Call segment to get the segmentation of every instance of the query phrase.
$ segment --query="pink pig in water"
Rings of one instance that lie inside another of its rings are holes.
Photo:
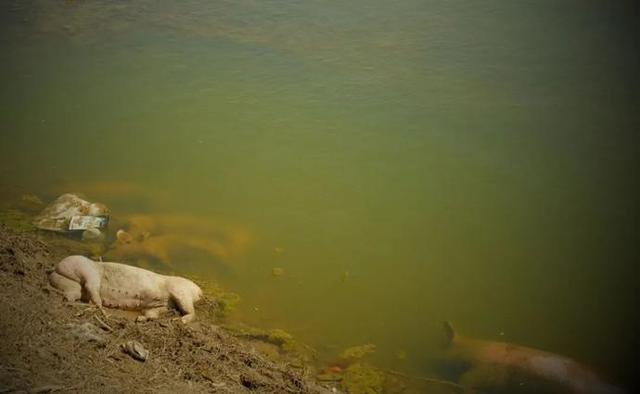
[[[501,342],[472,339],[457,335],[450,323],[445,321],[444,325],[447,345],[445,357],[449,364],[464,368],[459,380],[465,386],[485,392],[498,392],[503,393],[524,392],[606,394],[620,394],[624,391],[603,381],[590,369],[567,357],[532,348]]]

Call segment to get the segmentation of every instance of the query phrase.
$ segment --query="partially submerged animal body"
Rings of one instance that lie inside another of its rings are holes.
[[[243,256],[246,251],[251,240],[251,235],[244,227],[214,223],[203,217],[184,215],[138,215],[126,217],[123,224],[126,229],[118,232],[117,240],[106,254],[107,258],[118,260],[131,259],[138,259],[158,262],[166,266],[172,266],[172,262],[187,253],[197,252],[209,261],[213,261],[224,266],[231,266]]]
[[[70,256],[65,258],[56,265],[55,271],[50,274],[49,279],[52,285],[63,292],[68,300],[74,301],[78,300],[91,301],[99,307],[106,307],[143,312],[143,319],[154,319],[171,308],[178,309],[183,315],[181,319],[185,324],[195,319],[195,310],[194,305],[202,296],[202,291],[196,284],[189,280],[181,277],[161,275],[144,269],[123,264],[108,262],[96,262],[83,256]]]
[[[623,393],[622,390],[601,380],[597,374],[585,366],[567,357],[536,349],[508,343],[473,339],[457,335],[450,323],[445,322],[445,332],[447,341],[446,358],[448,364],[461,370],[460,383],[466,386],[483,392],[506,393],[577,393],[604,394]]]

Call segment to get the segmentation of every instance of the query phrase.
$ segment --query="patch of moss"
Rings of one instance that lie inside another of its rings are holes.
[[[281,351],[283,356],[289,364],[302,366],[316,357],[316,351],[309,346],[296,341],[292,335],[283,330],[278,328],[269,330],[258,328],[236,323],[237,324],[222,325],[229,333],[239,338],[254,341],[259,341],[277,346]]]
[[[8,229],[14,232],[19,233],[33,232],[36,231],[36,227],[32,223],[32,217],[29,215],[21,211],[13,209],[8,209],[0,212],[0,223],[4,224]]]
[[[198,283],[201,287],[207,299],[211,300],[213,308],[209,308],[209,316],[214,320],[223,320],[230,316],[236,309],[241,300],[240,296],[236,293],[230,292],[223,289],[217,285],[204,282],[205,281],[198,281]]]
[[[294,354],[300,356],[304,355],[306,351],[305,347],[297,342],[292,335],[281,329],[276,328],[269,331],[269,336],[268,341],[272,343],[277,344],[285,352],[293,355]]]
[[[328,370],[324,370],[316,374],[315,379],[321,382],[340,382],[343,378],[341,373]]]
[[[217,303],[219,307],[217,313],[216,311],[216,316],[221,319],[228,317],[236,308],[241,299],[239,295],[235,293],[231,292],[220,292],[217,297]]]
[[[281,329],[277,328],[275,329],[270,330],[268,336],[269,342],[279,345],[283,345],[287,343],[291,342],[294,340],[292,335]]]
[[[371,353],[375,352],[376,348],[375,344],[367,344],[365,345],[355,346],[345,349],[339,356],[340,359],[346,362],[351,363],[355,362],[360,360]]]
[[[295,341],[292,335],[283,330],[278,328],[270,330],[266,330],[250,326],[234,324],[236,325],[228,325],[224,327],[236,336],[260,340],[269,343],[279,346],[285,350],[286,345],[292,345]]]
[[[346,369],[341,384],[342,388],[349,394],[375,394],[382,393],[384,388],[385,378],[384,374],[379,370],[366,364],[360,363],[352,365]]]
[[[268,336],[267,331],[259,328],[248,326],[244,324],[238,323],[231,324],[226,324],[222,326],[231,334],[238,337],[245,337],[264,341]]]

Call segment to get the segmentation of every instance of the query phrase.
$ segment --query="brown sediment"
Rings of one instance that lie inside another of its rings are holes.
[[[330,392],[328,388],[314,382],[304,367],[288,365],[284,360],[273,361],[211,322],[202,320],[186,326],[171,316],[144,323],[137,323],[124,315],[111,310],[106,318],[93,306],[81,303],[69,303],[48,284],[47,274],[63,254],[31,234],[15,234],[0,225],[0,355],[0,391],[145,392],[242,392],[313,393]],[[123,352],[122,345],[136,340],[148,353],[148,358],[142,362]]]

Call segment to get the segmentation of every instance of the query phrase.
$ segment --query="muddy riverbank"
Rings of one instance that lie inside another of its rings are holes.
[[[255,347],[242,342],[214,324],[202,320],[193,324],[185,325],[169,316],[147,323],[136,323],[128,316],[110,313],[108,318],[102,317],[94,306],[82,303],[68,303],[48,284],[46,274],[63,255],[63,251],[44,242],[34,235],[13,233],[2,226],[0,233],[0,391],[55,392],[178,392],[187,390],[191,392],[295,392],[314,393],[331,392],[331,386],[323,387],[315,383],[303,365],[293,366],[285,362],[275,362],[259,352]],[[143,362],[136,360],[121,350],[121,345],[129,341],[137,341],[149,351],[149,358]]]

